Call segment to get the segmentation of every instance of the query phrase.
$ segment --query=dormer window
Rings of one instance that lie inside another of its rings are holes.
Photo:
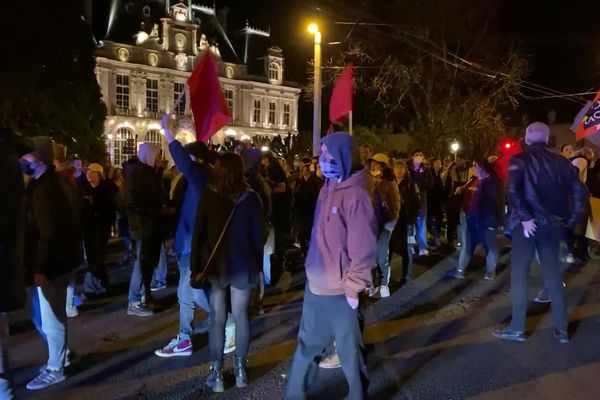
[[[269,66],[269,80],[272,81],[279,81],[280,79],[280,68],[278,64],[274,62],[271,62]]]

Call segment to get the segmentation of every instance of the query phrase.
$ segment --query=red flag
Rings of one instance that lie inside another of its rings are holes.
[[[576,140],[580,140],[597,132],[600,128],[600,92],[598,92],[592,104],[587,111],[584,116],[577,129],[576,134]]]
[[[332,123],[338,121],[352,111],[353,85],[353,66],[350,64],[345,68],[343,72],[336,80],[330,101],[329,110],[329,118]]]
[[[188,80],[188,84],[190,92],[190,102],[194,118],[197,140],[202,141],[207,141],[221,128],[231,122],[231,116],[221,87],[218,78],[217,66],[210,50],[206,50],[204,55],[197,64],[194,70]]]

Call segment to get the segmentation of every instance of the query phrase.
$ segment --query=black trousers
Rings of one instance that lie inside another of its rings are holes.
[[[97,224],[84,230],[84,244],[88,265],[88,269],[96,278],[101,279],[104,286],[108,286],[108,276],[104,259],[106,255],[108,242],[110,235],[111,226]]]
[[[510,327],[518,331],[525,331],[525,327],[528,299],[528,279],[531,262],[537,249],[539,255],[544,281],[550,293],[553,325],[556,329],[567,330],[567,322],[565,297],[561,269],[561,264],[559,258],[561,240],[565,238],[564,227],[556,224],[538,226],[535,236],[529,238],[525,237],[523,228],[520,224],[513,230],[511,264],[512,264],[511,277],[512,321]]]
[[[367,371],[363,353],[364,348],[358,310],[353,310],[348,304],[344,295],[332,296],[326,296],[316,295],[311,292],[307,285],[305,290],[302,316],[298,340],[298,346],[294,355],[292,366],[288,377],[286,399],[291,400],[306,399],[306,391],[311,383],[310,379],[316,373],[320,359],[324,356],[326,347],[335,341],[337,350],[349,387],[348,400],[361,400],[365,398],[368,385]]]

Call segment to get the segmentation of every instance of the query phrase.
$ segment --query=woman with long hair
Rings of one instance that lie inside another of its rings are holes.
[[[401,202],[399,217],[391,237],[389,254],[391,258],[394,252],[402,257],[402,261],[403,271],[402,275],[404,281],[410,281],[412,277],[413,247],[416,247],[415,234],[415,225],[418,214],[418,196],[416,188],[409,171],[407,165],[404,161],[397,161],[394,165],[394,170],[395,182],[398,186],[400,194]],[[412,244],[409,237],[413,237]]]
[[[210,321],[209,344],[211,359],[211,372],[205,383],[216,392],[224,392],[223,369],[223,353],[225,341],[225,328],[228,311],[227,294],[231,299],[231,309],[236,328],[235,340],[236,344],[236,354],[234,366],[237,387],[244,387],[248,384],[245,366],[249,347],[250,334],[249,329],[248,308],[252,290],[259,282],[263,259],[264,231],[264,222],[262,205],[259,196],[250,189],[246,181],[244,167],[241,157],[233,153],[225,153],[217,161],[207,189],[203,195],[198,208],[192,245],[192,286],[196,285],[198,277],[205,277],[210,284]]]

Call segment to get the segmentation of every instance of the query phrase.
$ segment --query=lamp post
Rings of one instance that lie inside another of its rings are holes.
[[[460,146],[458,142],[456,141],[454,141],[450,146],[451,149],[454,154],[454,161],[458,160],[457,159],[457,153],[460,148]]]
[[[321,79],[321,32],[320,32],[317,24],[311,23],[308,27],[309,32],[314,35],[314,87],[313,120],[313,156],[318,156],[320,151],[321,129],[321,89],[322,84]]]

